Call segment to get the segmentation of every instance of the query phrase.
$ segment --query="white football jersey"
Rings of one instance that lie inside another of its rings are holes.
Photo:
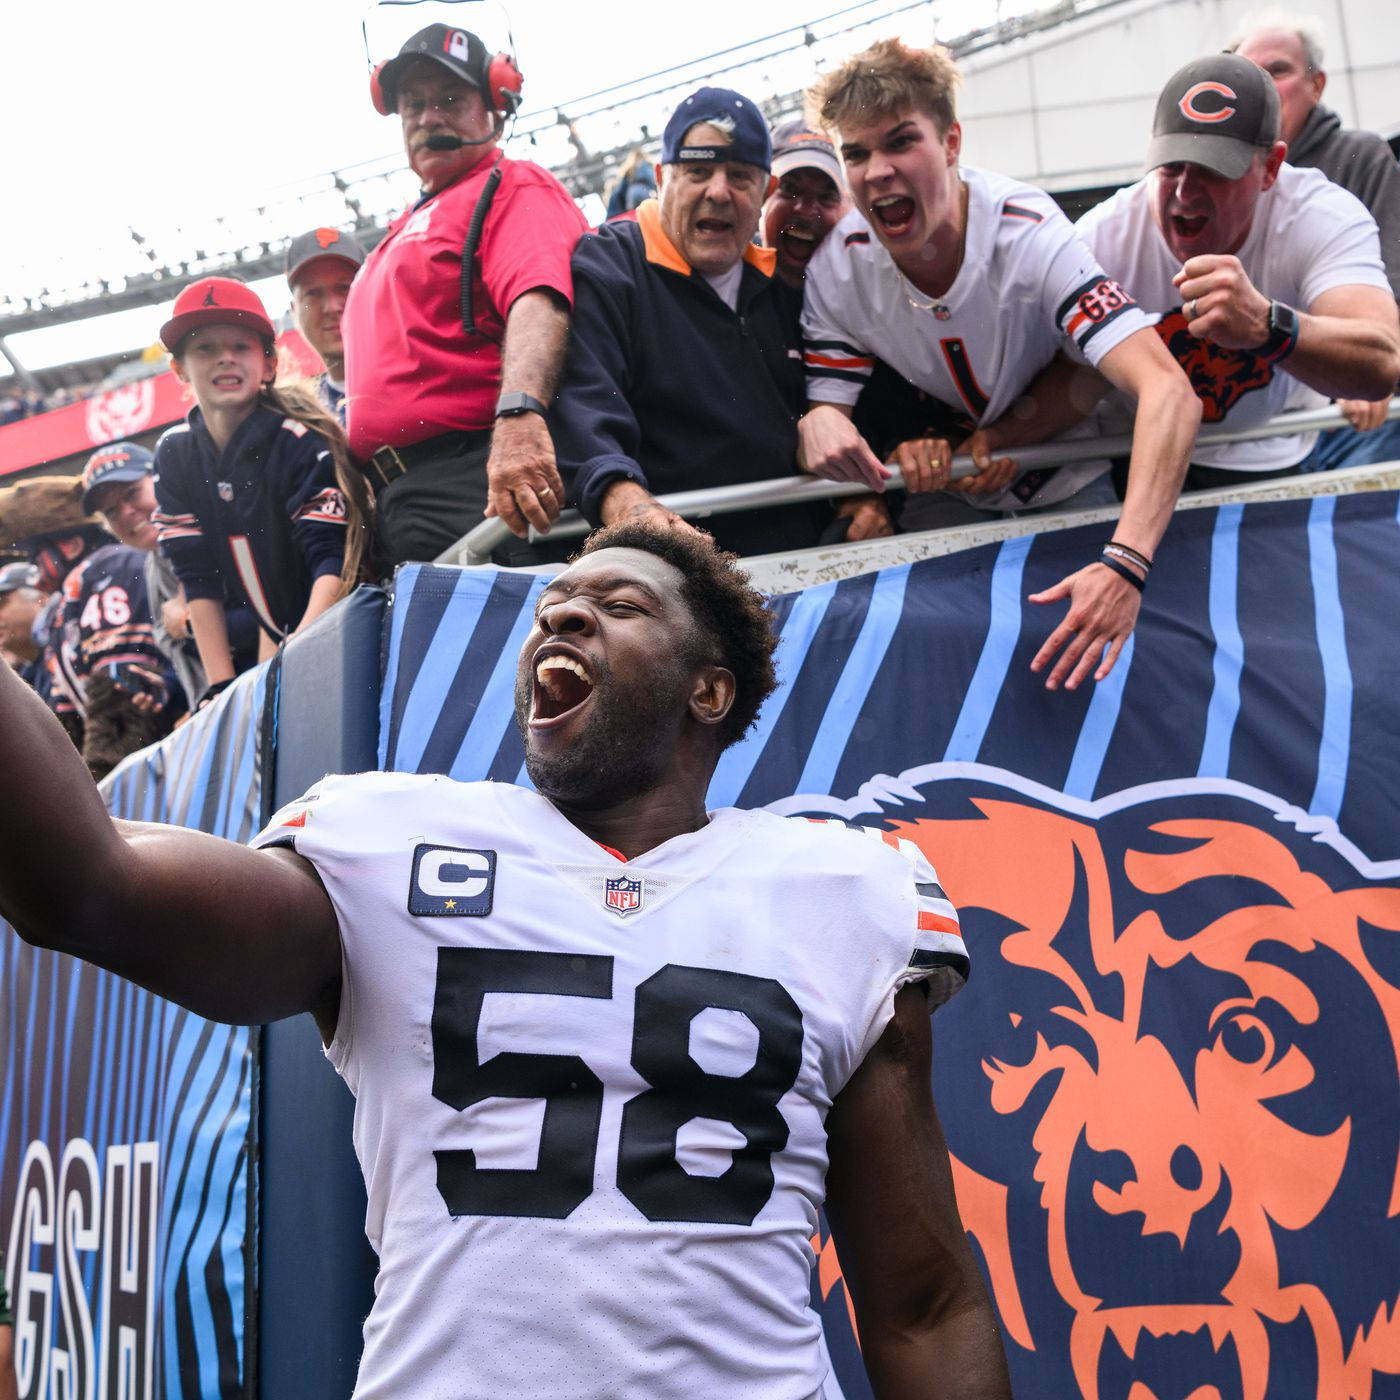
[[[705,826],[625,863],[589,839],[537,793],[506,785],[373,772],[329,779],[274,817],[255,845],[290,845],[315,865],[339,917],[344,960],[340,1016],[328,1055],[356,1096],[354,1140],[368,1189],[367,1233],[381,1261],[357,1387],[356,1400],[566,1400],[682,1400],[735,1394],[750,1400],[810,1400],[821,1395],[826,1367],[810,1293],[811,1243],[825,1189],[827,1110],[888,1023],[897,989],[922,980],[936,1005],[961,983],[968,965],[955,914],[916,847],[877,833],[725,808]]]
[[[990,172],[964,167],[959,170],[969,192],[964,257],[953,284],[941,298],[921,293],[902,273],[858,210],[847,214],[822,243],[805,273],[802,325],[809,401],[854,405],[878,357],[922,391],[965,414],[970,425],[988,425],[1003,417],[1059,349],[1071,350],[1095,366],[1113,348],[1150,322],[1102,267],[1049,196],[1035,188]],[[1001,497],[963,497],[984,510],[1011,510],[1063,500],[1108,468],[1099,461],[1027,471]]]
[[[1150,210],[1154,176],[1150,174],[1087,212],[1075,226],[1109,272],[1119,279],[1158,324],[1158,333],[1189,375],[1204,407],[1203,426],[1241,429],[1255,426],[1282,412],[1323,406],[1328,399],[1286,373],[1287,359],[1275,365],[1253,352],[1229,350],[1193,337],[1188,330],[1181,295],[1171,282],[1182,266],[1161,235]],[[1248,235],[1236,254],[1249,280],[1266,297],[1305,311],[1324,292],[1346,285],[1374,286],[1389,293],[1375,221],[1359,200],[1315,169],[1302,169],[1284,164],[1274,185],[1259,198]],[[1314,433],[1192,449],[1191,462],[1239,471],[1276,470],[1302,461],[1316,440]],[[1125,432],[1133,409],[1121,394],[1113,393],[1098,415],[1105,432]]]

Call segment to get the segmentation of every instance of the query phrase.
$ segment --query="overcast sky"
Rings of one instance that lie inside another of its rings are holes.
[[[241,216],[252,237],[281,235],[290,194],[328,171],[400,153],[396,121],[379,117],[369,104],[361,17],[368,21],[371,52],[381,59],[420,26],[441,19],[474,29],[495,46],[506,46],[506,12],[493,0],[366,7],[315,0],[228,0],[210,5],[182,0],[71,0],[60,6],[25,0],[0,0],[0,46],[7,68],[0,94],[0,148],[6,197],[0,227],[1,286],[11,296],[71,289],[139,267],[134,228],[166,259],[189,257],[216,215]],[[819,37],[907,4],[904,12],[854,36],[859,42],[896,31],[918,41],[951,37],[993,17],[995,0],[941,0],[936,7],[889,0],[849,7],[837,0],[721,0],[662,8],[650,0],[611,0],[603,7],[552,0],[517,0],[508,16],[526,83],[522,122],[585,95],[797,25],[812,23]],[[16,353],[33,366],[150,342],[161,317],[145,310],[110,324],[32,333],[12,340]],[[761,97],[802,84],[816,59],[837,51],[831,44],[753,67],[734,83]],[[630,138],[630,132],[597,119],[581,128],[595,147]],[[382,188],[396,207],[416,192],[405,169]],[[276,316],[286,307],[285,289],[270,287],[269,310]],[[547,140],[535,153],[547,163],[554,150]],[[846,20],[827,19],[848,7]]]

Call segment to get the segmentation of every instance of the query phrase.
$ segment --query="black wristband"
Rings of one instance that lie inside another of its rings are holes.
[[[1108,568],[1126,580],[1141,594],[1144,590],[1146,581],[1125,565],[1106,555],[1101,555],[1097,562]]]

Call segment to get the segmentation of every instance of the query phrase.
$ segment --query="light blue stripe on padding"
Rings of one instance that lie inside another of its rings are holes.
[[[390,614],[390,635],[387,653],[387,666],[381,689],[377,765],[382,771],[386,766],[403,633],[410,608],[410,602],[422,565],[410,564],[401,567],[395,576]]]
[[[201,1384],[200,1395],[218,1395],[220,1388],[219,1359],[214,1319],[209,1297],[206,1264],[215,1253],[224,1222],[223,1203],[229,1191],[230,1180],[246,1140],[246,1093],[240,1093],[243,1053],[241,1042],[247,1037],[244,1028],[228,1028],[228,1043],[233,1051],[200,1134],[201,1156],[192,1163],[188,1185],[198,1182],[199,1192],[188,1192],[191,1229],[180,1258],[187,1268],[191,1319]]]
[[[761,756],[781,716],[792,685],[800,670],[836,590],[836,583],[828,583],[799,593],[794,602],[780,637],[775,657],[779,691],[763,706],[756,723],[744,740],[728,749],[722,754],[708,791],[707,804],[711,809],[735,805]]]
[[[450,776],[460,781],[477,781],[485,778],[506,731],[514,722],[514,690],[520,651],[532,626],[535,602],[549,580],[540,576],[535,580],[521,605],[520,612],[496,660],[495,665],[452,765]]]
[[[1024,565],[1034,537],[1028,536],[1005,541],[999,549],[991,580],[990,619],[981,654],[966,693],[944,755],[945,761],[971,761],[976,759],[1005,680],[1020,635]]]
[[[439,643],[439,639],[470,638],[485,608],[495,577],[463,573],[442,615],[404,705],[398,732],[398,744],[394,759],[395,770],[411,773],[416,772],[438,716],[447,700],[461,661],[461,644]]]
[[[1228,777],[1231,742],[1240,707],[1240,683],[1243,665],[1243,644],[1238,622],[1238,566],[1239,532],[1243,509],[1240,504],[1219,507],[1212,540],[1209,591],[1209,618],[1214,639],[1213,686],[1198,772],[1199,777]]]
[[[1349,758],[1353,683],[1346,649],[1345,626],[1340,596],[1333,526],[1336,497],[1316,497],[1309,512],[1308,534],[1310,571],[1314,600],[1317,637],[1324,675],[1324,708],[1322,733],[1319,745],[1316,786],[1309,806],[1309,814],[1337,818],[1345,791]]]
[[[874,676],[879,670],[900,621],[910,565],[885,570],[878,574],[862,627],[829,700],[797,786],[797,793],[828,794]]]
[[[1120,652],[1113,670],[1102,682],[1097,682],[1082,724],[1064,787],[1065,795],[1087,799],[1093,798],[1122,705],[1123,693],[1132,664],[1135,634],[1131,634]]]

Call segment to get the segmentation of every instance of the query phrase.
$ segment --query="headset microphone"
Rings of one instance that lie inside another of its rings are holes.
[[[489,144],[497,139],[497,133],[494,132],[485,137],[476,139],[465,139],[452,133],[440,132],[430,134],[423,143],[428,149],[436,151],[450,151],[470,146],[476,146]]]

